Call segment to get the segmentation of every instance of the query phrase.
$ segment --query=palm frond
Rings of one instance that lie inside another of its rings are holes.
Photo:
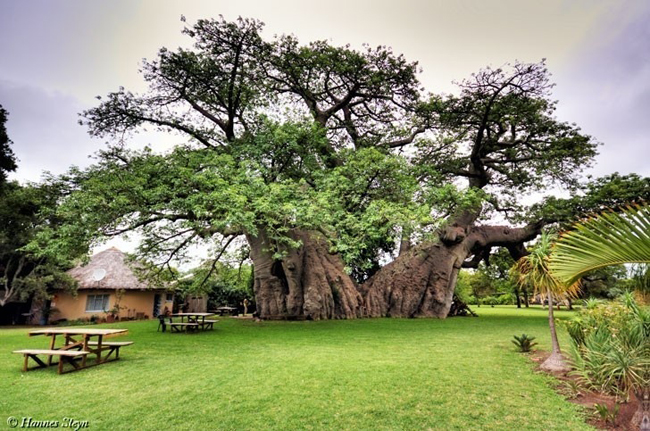
[[[642,206],[627,207],[623,212],[608,211],[577,224],[574,229],[563,234],[555,245],[551,258],[550,269],[555,276],[567,283],[573,283],[589,271],[606,266],[627,263],[650,263],[650,207],[646,204]]]
[[[576,297],[580,290],[580,284],[578,280],[571,283],[565,283],[554,275],[549,269],[550,261],[550,257],[553,241],[553,236],[547,233],[543,233],[539,241],[533,248],[528,255],[520,259],[514,266],[514,274],[518,282],[522,286],[527,286],[533,289],[534,294],[539,294],[545,297],[549,291],[556,296]]]

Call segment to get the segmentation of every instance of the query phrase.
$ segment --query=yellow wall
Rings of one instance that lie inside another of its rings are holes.
[[[93,315],[103,318],[107,316],[107,313],[95,311],[96,312],[85,312],[88,295],[110,294],[108,308],[109,310],[115,306],[117,298],[115,290],[86,289],[78,290],[76,297],[66,292],[58,292],[50,305],[59,311],[50,315],[50,320],[55,320],[64,318],[69,320],[82,319],[88,319]],[[119,317],[123,319],[130,317],[136,317],[138,312],[149,318],[153,318],[153,312],[154,296],[159,293],[161,298],[160,305],[160,312],[163,312],[165,305],[171,312],[173,301],[166,301],[167,294],[163,291],[153,291],[125,290],[119,302],[120,310]]]

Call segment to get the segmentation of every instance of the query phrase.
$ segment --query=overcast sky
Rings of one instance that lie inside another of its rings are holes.
[[[274,34],[293,33],[305,42],[320,39],[360,47],[362,43],[387,45],[422,66],[421,80],[429,92],[454,92],[453,80],[461,80],[486,65],[498,66],[516,60],[534,63],[545,57],[555,83],[554,98],[559,100],[558,115],[560,119],[576,123],[603,144],[595,168],[588,172],[599,176],[613,172],[650,174],[650,2],[645,0],[523,1],[453,0],[403,1],[331,1],[327,2],[279,1],[65,0],[0,0],[0,102],[10,113],[7,128],[20,164],[14,179],[37,181],[44,170],[62,174],[71,164],[85,166],[93,161],[88,158],[104,144],[101,140],[91,139],[77,121],[79,112],[96,104],[94,96],[107,94],[121,85],[134,90],[144,89],[138,70],[142,58],[153,59],[160,47],[188,46],[189,39],[179,33],[184,26],[179,17],[185,15],[189,24],[200,18],[222,15],[231,20],[238,16],[258,18],[266,23],[264,34],[269,40]],[[152,136],[143,139],[157,148],[167,147],[180,138]]]

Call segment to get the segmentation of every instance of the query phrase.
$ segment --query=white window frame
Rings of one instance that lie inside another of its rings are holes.
[[[85,312],[89,313],[106,312],[109,308],[110,294],[94,294],[92,295],[87,295],[87,299],[86,303]],[[89,309],[91,305],[91,297],[92,299],[92,305],[94,308],[97,304],[98,297],[106,297],[101,299],[102,305],[104,309]]]

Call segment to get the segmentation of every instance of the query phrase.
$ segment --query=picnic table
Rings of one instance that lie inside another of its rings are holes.
[[[170,314],[170,322],[171,332],[189,332],[201,330],[214,329],[214,323],[219,322],[216,320],[206,320],[206,317],[213,316],[215,313],[195,312],[185,312],[181,313]],[[180,322],[174,322],[172,318],[180,317]],[[185,321],[186,317],[188,321]]]
[[[223,306],[221,307],[216,308],[215,312],[221,316],[223,316],[226,314],[234,314],[235,311],[237,311],[237,307]]]
[[[42,335],[50,337],[49,349],[23,349],[12,352],[24,355],[24,362],[23,371],[28,371],[28,359],[32,358],[37,364],[37,369],[52,365],[52,357],[59,356],[58,373],[63,374],[63,363],[72,365],[72,371],[100,364],[119,359],[119,349],[124,346],[131,345],[133,341],[117,342],[108,342],[103,339],[124,335],[128,333],[128,329],[102,329],[69,327],[71,328],[48,328],[29,332],[29,337]],[[61,346],[57,347],[57,338],[60,334],[64,338]],[[88,364],[88,355],[95,355],[94,363]],[[47,356],[47,361],[43,362],[37,355]],[[106,355],[102,357],[102,352],[109,351]],[[113,359],[109,358],[114,354]],[[81,364],[76,363],[80,360]]]

